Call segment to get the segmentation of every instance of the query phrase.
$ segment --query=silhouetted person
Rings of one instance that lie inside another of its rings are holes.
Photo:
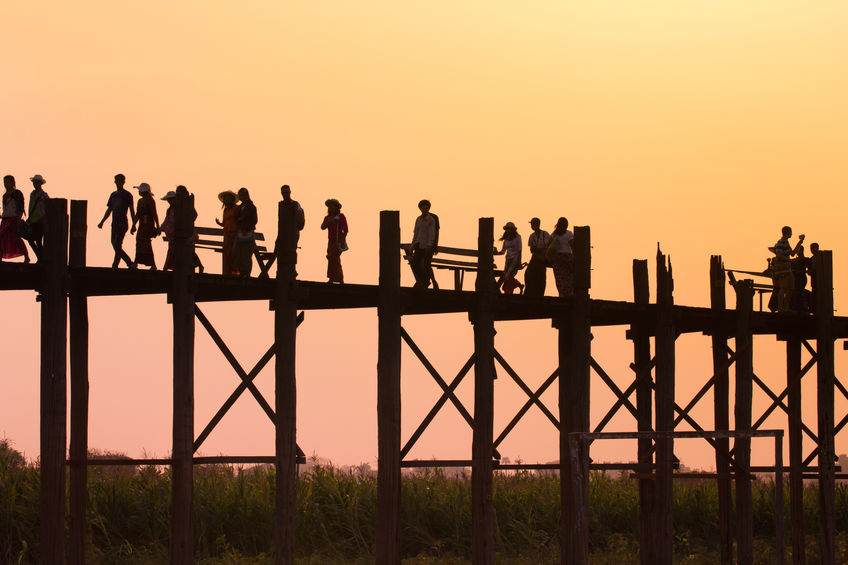
[[[810,291],[806,289],[807,281],[807,272],[811,264],[811,259],[806,257],[804,253],[804,247],[800,244],[797,248],[796,258],[791,260],[791,266],[794,282],[793,292],[790,305],[792,310],[799,313],[806,313],[810,311]]]
[[[424,289],[429,287],[433,275],[431,263],[436,248],[438,231],[436,225],[436,218],[430,213],[431,203],[427,200],[421,200],[418,205],[421,214],[416,218],[411,246],[412,256],[410,264],[416,281],[413,288]]]
[[[193,246],[192,245],[193,262],[193,266],[198,269],[199,274],[204,272],[204,267]],[[187,198],[192,196],[184,185],[178,185],[175,191],[178,197],[181,195]],[[193,243],[199,239],[196,227],[195,227],[190,241]],[[198,215],[196,210],[193,206],[193,221],[196,221]]]
[[[134,263],[136,266],[140,264],[150,266],[152,271],[156,269],[155,258],[152,246],[152,239],[159,235],[160,226],[155,201],[148,182],[135,186],[139,193],[139,199],[137,203],[136,216],[130,233],[136,233],[136,251]]]
[[[111,268],[117,268],[122,259],[129,267],[134,269],[134,265],[122,248],[123,241],[129,226],[127,218],[128,211],[135,225],[136,221],[132,195],[124,188],[125,176],[119,172],[114,178],[116,189],[109,197],[105,213],[97,228],[102,229],[103,225],[110,215],[112,216],[111,237],[111,243],[115,254]]]
[[[223,208],[221,221],[216,218],[216,223],[222,227],[223,236],[222,251],[222,274],[227,275],[234,274],[238,274],[234,266],[233,254],[237,231],[237,225],[238,207],[236,206],[237,196],[235,192],[231,191],[222,191],[218,196]]]
[[[31,228],[28,240],[37,259],[40,259],[42,254],[43,240],[46,229],[47,215],[47,204],[49,197],[42,187],[46,182],[42,175],[37,174],[30,178],[33,185],[33,190],[30,196],[28,215],[27,221]]]
[[[809,259],[808,268],[808,272],[810,280],[811,289],[810,304],[810,311],[814,314],[816,310],[817,290],[816,262],[819,255],[819,244],[815,242],[810,245],[810,250],[811,256]]]
[[[568,297],[573,296],[574,288],[573,234],[568,228],[568,219],[560,217],[551,236],[551,242],[548,247],[547,257],[552,266],[558,291],[560,297]]]
[[[297,243],[299,242],[300,232],[305,226],[305,214],[301,205],[296,201],[291,198],[291,189],[289,185],[285,184],[281,186],[282,202],[295,207],[295,219],[297,227],[297,231],[295,234],[294,247],[295,245],[295,262],[296,260],[296,255]],[[271,266],[276,259],[280,240],[280,234],[278,233],[274,249],[274,255],[271,259],[268,268]]]
[[[25,264],[30,262],[26,246],[22,238],[18,234],[18,226],[23,220],[21,219],[24,211],[24,197],[22,192],[16,188],[15,178],[11,175],[5,175],[3,181],[5,191],[2,198],[2,220],[0,220],[0,261],[23,256]]]
[[[551,241],[551,237],[548,232],[540,229],[540,219],[535,217],[530,220],[530,226],[533,231],[528,239],[528,243],[531,253],[531,257],[525,273],[525,296],[539,297],[544,296],[546,285],[548,263],[546,257],[546,251]]]
[[[498,281],[498,285],[502,287],[504,294],[512,294],[516,287],[523,290],[524,286],[515,277],[521,263],[522,243],[521,237],[517,232],[517,228],[513,222],[508,222],[503,227],[504,233],[500,239],[502,242],[502,246],[501,250],[494,253],[496,255],[506,254],[503,274]]]
[[[794,278],[791,267],[790,258],[796,254],[804,239],[804,235],[801,234],[795,248],[790,245],[789,240],[792,235],[792,230],[790,226],[784,226],[782,229],[782,236],[773,247],[768,248],[775,256],[772,260],[772,271],[774,283],[774,288],[778,295],[778,312],[788,312],[791,307],[791,300],[794,287]]]
[[[239,203],[236,220],[237,228],[236,241],[234,247],[233,257],[235,269],[241,277],[249,277],[252,270],[252,258],[255,247],[255,228],[258,221],[257,209],[250,197],[248,190],[243,187],[238,190]]]
[[[168,203],[168,207],[166,211],[164,219],[161,223],[160,228],[162,232],[167,240],[168,247],[165,261],[163,266],[163,270],[173,270],[173,248],[176,224],[175,223],[175,209],[174,205],[176,198],[176,191],[169,191],[160,199]]]
[[[341,253],[348,248],[346,241],[346,236],[348,232],[348,225],[345,216],[341,212],[341,205],[339,201],[335,199],[329,199],[324,202],[327,207],[327,213],[321,225],[322,230],[326,229],[328,233],[328,237],[327,258],[328,262],[327,275],[329,283],[337,283],[342,284],[344,281],[342,266],[340,260]]]

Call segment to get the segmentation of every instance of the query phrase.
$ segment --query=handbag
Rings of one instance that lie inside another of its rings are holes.
[[[341,253],[348,250],[349,249],[348,245],[346,241],[346,234],[342,234],[341,236],[337,238],[337,242],[339,251]]]
[[[18,236],[22,238],[27,240],[32,238],[33,231],[32,226],[28,220],[24,221],[19,219],[16,230]]]

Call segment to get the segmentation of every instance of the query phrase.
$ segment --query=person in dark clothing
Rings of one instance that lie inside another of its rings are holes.
[[[421,200],[418,205],[421,214],[415,222],[411,246],[412,250],[412,257],[410,264],[416,280],[414,288],[425,289],[429,287],[433,275],[431,261],[436,248],[437,236],[436,219],[430,212],[431,203],[427,200]]]
[[[149,184],[144,182],[135,187],[139,192],[139,199],[137,203],[136,218],[138,227],[137,232],[135,222],[131,229],[131,233],[136,231],[136,251],[134,262],[136,266],[140,264],[150,266],[152,270],[157,270],[151,240],[160,234],[160,226],[155,202]]]
[[[134,225],[136,221],[132,195],[124,188],[125,176],[119,172],[114,178],[116,189],[109,197],[105,213],[97,228],[102,229],[103,225],[110,215],[112,216],[111,243],[115,253],[111,268],[117,268],[122,259],[131,269],[136,267],[122,248],[123,240],[129,228],[127,217],[128,211]]]
[[[540,229],[540,219],[535,217],[530,220],[530,225],[533,232],[528,239],[528,243],[531,253],[531,257],[525,273],[525,282],[526,286],[524,294],[530,297],[540,297],[544,296],[546,285],[548,263],[546,257],[546,251],[551,241],[551,236],[547,231]]]
[[[790,303],[790,309],[795,312],[800,313],[806,313],[810,311],[810,291],[806,288],[808,279],[807,272],[810,267],[812,262],[810,258],[805,257],[803,246],[798,246],[796,256],[791,262],[791,269],[794,280],[793,292]]]
[[[249,277],[252,269],[252,257],[255,247],[255,228],[258,221],[257,209],[251,199],[248,190],[243,187],[238,190],[239,203],[236,221],[237,227],[236,240],[233,251],[233,265],[240,277]]]
[[[47,182],[42,175],[37,174],[30,178],[33,185],[33,190],[30,195],[28,218],[27,220],[31,227],[31,233],[28,238],[29,243],[37,259],[40,259],[42,251],[44,234],[46,230],[48,194],[43,189],[43,185]]]
[[[204,271],[204,267],[194,248],[192,248],[194,267],[198,269],[198,272],[202,274]],[[184,185],[178,185],[175,191],[177,195],[182,195],[187,197],[191,195]],[[196,227],[191,238],[192,244],[199,239]],[[194,221],[198,215],[195,208],[193,211]]]

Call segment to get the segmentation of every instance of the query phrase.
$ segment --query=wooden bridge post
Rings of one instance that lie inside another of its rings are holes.
[[[816,275],[816,301],[815,308],[817,351],[817,381],[819,492],[820,545],[821,561],[823,565],[835,564],[835,472],[834,467],[836,459],[834,437],[834,389],[835,383],[833,323],[833,264],[831,251],[820,251],[814,257],[814,267]]]
[[[70,540],[68,558],[70,565],[81,565],[85,563],[87,520],[87,497],[88,406],[89,394],[88,365],[89,335],[87,297],[72,281],[69,291],[70,369],[71,374],[70,393],[70,469]],[[72,200],[70,211],[69,267],[82,269],[86,264],[87,201]]]
[[[730,565],[733,560],[732,505],[732,493],[729,471],[729,438],[716,438],[716,463],[719,511],[720,546],[719,551],[721,565]],[[714,383],[714,430],[719,431],[729,431],[729,376],[727,334],[714,328],[711,335]],[[718,313],[726,312],[726,298],[724,265],[721,256],[714,256],[710,259],[710,289],[711,309]]]
[[[380,218],[378,333],[377,392],[378,430],[377,519],[376,546],[376,561],[378,565],[399,565],[401,561],[400,542],[401,472],[401,314],[400,291],[400,240],[399,211],[381,211]]]
[[[293,202],[281,201],[278,206],[278,236],[274,310],[275,328],[275,421],[276,484],[275,565],[290,565],[294,564],[295,522],[297,491],[296,430],[296,347],[297,305],[295,301],[298,228],[296,216],[298,206]]]
[[[474,367],[474,423],[472,453],[472,561],[474,565],[492,565],[494,561],[494,514],[492,488],[493,458],[494,382],[495,375],[494,358],[494,302],[497,291],[493,271],[493,245],[494,241],[493,218],[479,218],[478,242],[478,268],[476,284],[476,301],[473,320],[474,342],[476,359]]]
[[[68,247],[68,220],[67,199],[50,199],[47,205],[47,223],[49,227],[46,232],[42,257],[39,262],[42,266],[43,279],[41,285],[41,329],[40,376],[41,384],[40,495],[40,563],[60,564],[65,562],[65,525],[66,493],[65,476],[66,454],[66,405],[67,316],[68,308],[66,290]]]
[[[752,424],[753,360],[752,311],[753,307],[753,283],[749,278],[736,283],[736,333],[735,337],[736,357],[735,429],[739,432],[751,432]],[[750,473],[751,437],[737,437],[734,442],[736,501],[737,543],[737,564],[742,565],[750,565],[753,561],[753,518],[751,477]]]
[[[786,342],[788,406],[789,479],[790,485],[790,506],[793,565],[802,565],[806,563],[805,553],[803,493],[804,488],[803,479],[803,464],[802,407],[801,402],[802,390],[800,377],[801,369],[801,340],[797,335],[791,335]]]
[[[194,383],[194,337],[195,303],[192,279],[194,269],[192,236],[194,225],[194,196],[177,194],[175,205],[175,232],[172,246],[174,268],[171,293],[173,316],[173,429],[171,507],[171,533],[170,548],[172,565],[191,565],[194,561],[192,507],[193,501]]]
[[[654,505],[654,479],[643,475],[652,474],[653,468],[653,443],[650,438],[638,439],[638,461],[640,465],[639,472],[643,476],[639,480],[639,541],[640,561],[641,565],[654,565],[656,561],[656,546],[654,522],[655,518]],[[650,372],[651,354],[650,333],[644,322],[631,324],[630,334],[634,349],[634,364],[637,381],[636,391],[637,407],[637,428],[639,432],[653,432],[653,395],[652,380]],[[634,303],[648,305],[650,297],[647,260],[633,260]]]
[[[675,350],[676,330],[673,317],[673,280],[671,262],[666,263],[666,256],[657,250],[657,293],[656,297],[658,308],[655,339],[656,359],[656,412],[655,425],[658,432],[674,432],[675,368]],[[672,437],[663,437],[656,440],[656,457],[657,465],[655,498],[657,554],[657,563],[661,565],[672,565],[674,532],[673,527],[673,492],[674,442]]]
[[[589,293],[591,278],[590,227],[574,227],[574,293],[568,318],[558,321],[560,440],[560,463],[562,508],[561,559],[563,564],[588,564],[588,502],[589,471],[588,442],[580,441],[576,461],[569,457],[569,434],[573,432],[590,432],[590,394],[591,326]]]

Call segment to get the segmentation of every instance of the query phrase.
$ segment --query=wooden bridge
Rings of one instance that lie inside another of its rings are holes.
[[[673,451],[675,438],[700,437],[715,451],[719,500],[722,563],[753,562],[752,473],[775,473],[781,510],[784,468],[789,473],[792,563],[804,563],[803,479],[817,479],[820,499],[820,548],[823,564],[835,563],[835,436],[848,422],[848,414],[835,422],[834,393],[848,394],[834,374],[834,341],[848,336],[848,318],[833,316],[832,253],[822,250],[816,257],[815,315],[765,313],[753,311],[754,284],[748,279],[735,283],[735,307],[727,309],[724,267],[720,257],[711,257],[711,308],[674,305],[671,263],[657,252],[657,303],[649,304],[648,261],[633,261],[634,302],[590,299],[590,228],[575,227],[575,290],[573,299],[498,294],[493,275],[493,219],[480,218],[475,291],[402,289],[399,212],[381,211],[379,285],[336,285],[296,280],[296,210],[280,202],[277,271],[274,279],[244,279],[193,272],[191,235],[193,229],[192,198],[177,197],[173,272],[104,269],[86,266],[86,201],[72,201],[69,218],[66,199],[50,200],[44,258],[36,265],[0,263],[0,290],[36,290],[41,304],[41,479],[40,540],[42,563],[85,562],[87,466],[97,464],[168,465],[172,466],[171,563],[193,563],[192,520],[193,465],[212,462],[273,463],[276,467],[275,563],[293,564],[296,466],[302,456],[295,439],[296,396],[295,337],[303,309],[377,308],[378,318],[378,499],[376,558],[378,564],[400,564],[401,468],[427,464],[472,467],[472,552],[475,565],[494,562],[493,470],[519,467],[500,463],[497,445],[531,407],[538,406],[559,430],[560,463],[548,466],[560,470],[562,506],[562,563],[588,563],[588,473],[590,468],[613,468],[633,471],[640,481],[640,548],[642,564],[672,564],[673,533],[672,485],[678,465]],[[88,460],[88,297],[92,296],[164,294],[173,308],[173,450],[168,459]],[[401,349],[404,341],[428,367],[427,359],[400,325],[404,315],[467,312],[474,331],[474,353],[450,384],[428,366],[444,394],[404,446],[401,441]],[[242,369],[199,307],[206,301],[268,300],[275,314],[274,345],[252,371]],[[493,347],[496,321],[549,318],[558,334],[558,368],[537,390],[528,387]],[[195,457],[197,448],[239,395],[249,391],[276,425],[275,454],[261,457]],[[200,320],[243,381],[199,435],[194,430],[194,370],[195,320]],[[419,462],[405,459],[413,443],[447,401],[455,405],[474,431],[469,460]],[[713,372],[693,399],[679,404],[675,394],[675,340],[691,331],[711,336]],[[592,326],[625,326],[633,348],[633,381],[625,390],[620,389],[591,355]],[[786,343],[786,385],[777,393],[753,372],[753,335],[772,335]],[[499,437],[494,436],[494,380],[496,362],[517,382],[529,399]],[[597,465],[588,458],[591,441],[628,436],[638,440],[638,462]],[[617,398],[596,428],[590,428],[590,372],[596,372]],[[751,437],[773,436],[777,446],[774,466],[751,466]],[[817,410],[815,423],[802,420],[801,381],[816,367]],[[273,358],[275,362],[275,399],[268,403],[252,383],[254,376]],[[707,430],[692,417],[692,409],[712,390],[715,429]],[[783,464],[783,430],[761,430],[766,417],[779,409],[787,414],[788,465]],[[636,425],[632,433],[605,434],[604,427],[620,409],[632,413]],[[474,412],[467,411],[453,391],[473,367]],[[751,411],[754,384],[769,396],[772,405],[755,420]],[[558,382],[559,410],[548,409],[539,397]],[[784,563],[783,521],[781,511],[775,516],[779,563]],[[66,467],[70,476],[69,540],[66,545]],[[70,403],[66,399],[68,343],[70,348]],[[804,434],[816,445],[809,454],[802,451]],[[730,368],[735,367],[735,394],[730,394]],[[730,428],[729,409],[733,397],[735,429]],[[70,407],[70,448],[66,426],[68,403]],[[677,431],[683,421],[695,431]],[[810,358],[802,367],[802,351]]]

